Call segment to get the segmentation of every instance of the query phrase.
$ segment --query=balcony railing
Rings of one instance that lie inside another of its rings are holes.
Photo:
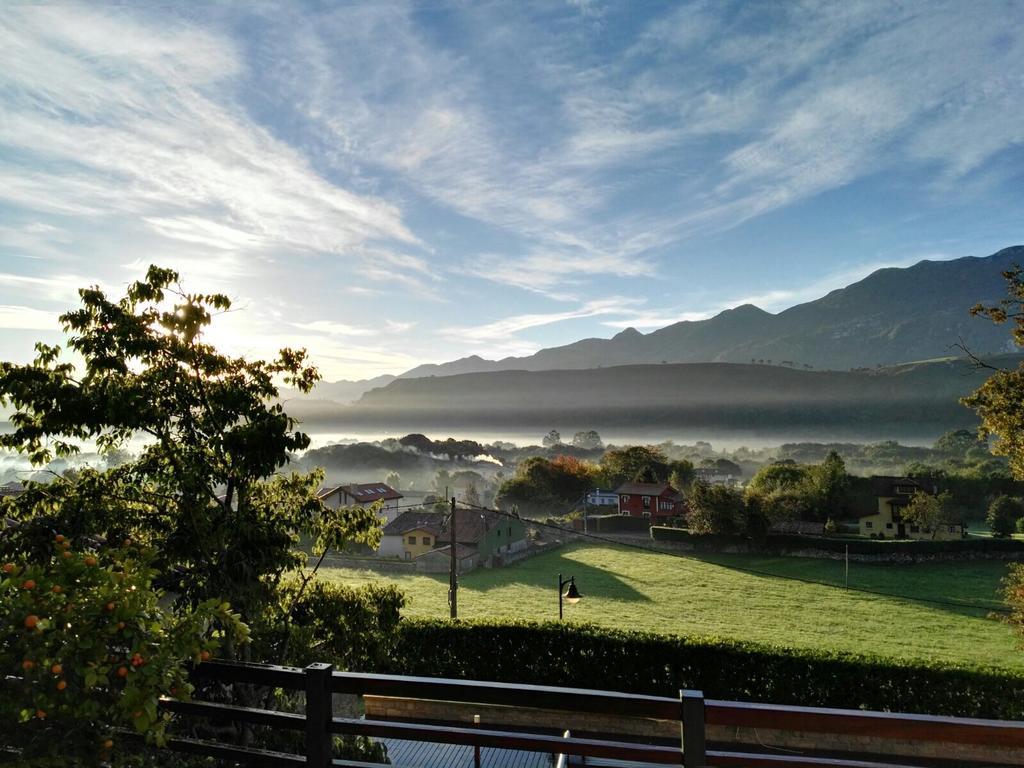
[[[796,732],[802,734],[835,734],[924,745],[947,744],[950,757],[958,757],[958,746],[993,748],[1008,756],[1003,761],[960,759],[956,765],[1024,765],[1024,722],[958,718],[710,700],[697,691],[682,691],[678,698],[556,687],[418,677],[335,672],[329,664],[314,664],[304,668],[217,662],[207,662],[196,667],[197,678],[278,688],[305,693],[305,715],[203,701],[162,701],[163,709],[183,715],[305,733],[305,754],[285,754],[236,745],[186,738],[171,738],[169,746],[172,750],[233,760],[247,765],[366,766],[332,759],[332,737],[341,734],[548,753],[579,758],[601,758],[697,768],[701,766],[742,766],[746,768],[885,768],[892,766],[952,764],[939,758],[908,763],[904,757],[878,760],[875,752],[836,758],[781,753],[767,748],[709,749],[706,737],[709,727]],[[525,709],[679,722],[679,742],[671,744],[577,737],[565,733],[557,721],[535,732],[433,722],[407,722],[334,716],[332,693],[481,705],[500,705]]]

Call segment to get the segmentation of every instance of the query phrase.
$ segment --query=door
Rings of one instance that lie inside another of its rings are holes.
[[[897,534],[898,538],[906,538],[906,528],[904,522],[899,522],[897,528]]]

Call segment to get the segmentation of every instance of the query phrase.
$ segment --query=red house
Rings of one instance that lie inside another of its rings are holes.
[[[667,483],[626,483],[617,489],[619,514],[638,517],[643,516],[652,518],[652,522],[659,517],[663,519],[681,516],[686,512],[683,495]]]

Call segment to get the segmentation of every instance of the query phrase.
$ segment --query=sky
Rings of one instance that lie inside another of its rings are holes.
[[[58,314],[74,306],[78,287],[96,284],[117,296],[152,263],[180,270],[185,290],[228,293],[235,310],[217,319],[209,338],[232,352],[266,357],[282,346],[305,346],[328,380],[365,378],[474,354],[495,359],[635,327],[644,332],[749,302],[773,312],[820,296],[883,267],[989,253],[1024,240],[1024,2],[599,2],[383,2],[33,5],[7,2],[0,17],[0,359],[28,361],[35,341],[60,339]]]

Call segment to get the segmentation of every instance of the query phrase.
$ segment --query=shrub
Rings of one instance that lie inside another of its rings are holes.
[[[997,536],[1005,537],[1011,535],[1016,528],[1018,522],[1024,514],[1024,508],[1019,500],[1004,494],[994,499],[988,509],[986,521],[993,533]]]
[[[157,745],[162,743],[170,716],[157,712],[158,697],[189,698],[188,666],[212,655],[220,645],[220,635],[213,632],[215,627],[226,629],[235,640],[245,640],[248,632],[226,603],[210,600],[192,609],[169,614],[160,606],[160,594],[152,588],[153,574],[147,554],[129,546],[97,552],[82,550],[58,535],[50,557],[6,562],[0,575],[0,625],[8,628],[0,638],[0,674],[10,676],[0,700],[0,743],[19,752],[20,765],[46,766],[93,765],[109,758],[119,728],[135,730]],[[132,763],[118,743],[117,754]]]
[[[714,638],[661,635],[575,624],[547,623],[452,622],[441,620],[403,621],[393,669],[408,674],[593,688],[674,697],[684,688],[701,690],[710,698],[815,706],[1011,719],[1024,718],[1024,676],[1002,670],[959,665],[912,662],[876,656],[788,648]]]

